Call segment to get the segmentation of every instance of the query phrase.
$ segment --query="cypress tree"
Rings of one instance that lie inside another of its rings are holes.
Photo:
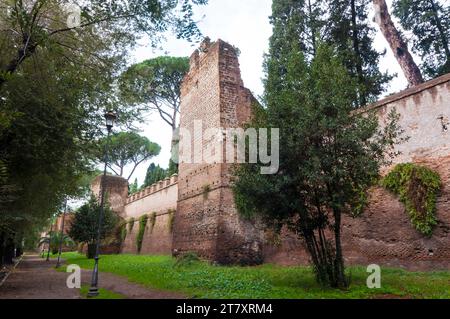
[[[325,38],[328,43],[336,47],[350,75],[358,81],[359,85],[358,99],[354,102],[356,106],[363,106],[371,102],[375,102],[378,98],[385,90],[385,86],[393,78],[387,73],[382,73],[379,68],[379,60],[385,53],[378,52],[373,46],[376,29],[370,26],[369,17],[369,8],[372,4],[371,0],[359,0],[339,1],[327,0],[325,3],[328,16]]]

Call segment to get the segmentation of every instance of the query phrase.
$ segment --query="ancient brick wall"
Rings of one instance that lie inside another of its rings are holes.
[[[249,91],[243,87],[238,60],[235,50],[232,46],[220,40],[212,44],[207,40],[202,43],[201,48],[191,56],[191,68],[183,83],[181,103],[181,128],[189,132],[192,138],[191,147],[192,155],[191,160],[184,161],[188,147],[180,146],[180,156],[182,160],[179,169],[179,186],[178,207],[174,226],[173,249],[175,254],[190,251],[194,251],[213,261],[224,264],[233,263],[248,264],[259,263],[262,259],[261,243],[253,225],[240,219],[235,208],[230,183],[230,165],[211,160],[218,154],[222,154],[222,159],[225,159],[225,144],[215,147],[217,139],[223,136],[202,137],[207,129],[240,127],[250,117],[252,104],[254,100]],[[202,127],[199,134],[195,132],[196,121],[201,121]]]
[[[119,216],[123,218],[125,214],[125,208],[126,202],[128,195],[128,182],[125,178],[115,176],[107,175],[105,178],[104,186],[106,191],[108,201],[112,210],[116,212]],[[94,195],[98,198],[100,193],[101,183],[103,176],[99,176],[95,178],[91,185],[91,189]]]
[[[61,231],[63,220],[64,217],[64,233],[67,235],[70,229],[70,226],[73,221],[75,217],[75,215],[73,212],[69,212],[65,213],[65,216],[63,217],[64,212],[61,212],[61,215],[57,217],[57,218],[53,226],[53,230],[60,231]]]
[[[213,43],[203,42],[200,50],[196,50],[191,57],[191,68],[182,85],[181,127],[191,132],[192,139],[188,147],[181,145],[180,150],[181,159],[191,149],[193,162],[181,162],[178,180],[164,181],[128,198],[126,181],[109,177],[107,183],[113,208],[126,219],[136,218],[132,233],[128,233],[122,252],[136,253],[136,237],[139,227],[138,220],[141,215],[156,212],[158,216],[153,230],[146,229],[142,250],[143,254],[163,254],[193,251],[212,261],[226,264],[230,263],[253,264],[263,261],[288,265],[307,263],[309,258],[301,242],[294,234],[284,231],[281,239],[274,240],[258,231],[255,226],[239,218],[230,187],[231,165],[212,160],[218,154],[226,155],[224,147],[213,147],[215,137],[203,138],[202,134],[209,128],[229,128],[240,127],[249,119],[254,99],[249,91],[243,87],[237,55],[233,47],[219,40]],[[395,196],[380,188],[374,188],[370,195],[369,205],[362,217],[354,219],[346,216],[343,220],[343,247],[347,263],[365,264],[376,263],[385,266],[402,266],[413,270],[450,268],[450,74],[391,96],[363,110],[377,112],[382,126],[393,108],[400,114],[400,125],[410,140],[396,147],[402,154],[395,159],[395,163],[415,162],[429,167],[440,173],[443,183],[443,188],[437,204],[437,215],[439,222],[431,238],[426,238],[413,228],[404,207]],[[176,209],[172,235],[168,212],[172,209]],[[199,119],[202,125],[201,134],[194,134],[194,128]],[[99,179],[94,182],[93,191],[98,193]],[[202,155],[195,152],[196,146],[200,148]],[[385,173],[393,167],[385,167]]]
[[[393,164],[412,162],[426,166],[438,172],[443,180],[442,191],[437,204],[437,216],[439,223],[431,238],[426,238],[413,228],[403,204],[393,195],[381,188],[376,188],[371,192],[369,204],[363,216],[355,219],[349,217],[343,218],[343,242],[344,254],[348,263],[366,264],[375,263],[386,266],[399,266],[414,270],[429,269],[448,269],[450,265],[450,130],[449,122],[450,114],[450,74],[391,96],[369,107],[365,111],[376,111],[380,119],[381,126],[385,123],[389,113],[394,109],[400,114],[400,125],[410,140],[396,147],[402,154],[395,159]],[[309,259],[300,242],[294,235],[284,232],[280,245],[266,244],[265,249],[266,262],[276,262],[284,264],[306,263]],[[385,167],[384,172],[388,171],[393,167]]]
[[[134,225],[130,233],[127,226],[127,235],[122,246],[122,253],[137,253],[137,247],[136,240],[139,229],[139,218],[145,214],[149,216],[155,213],[157,217],[153,226],[149,219],[145,232],[141,250],[141,254],[171,254],[172,250],[172,235],[171,214],[175,214],[177,208],[178,188],[178,176],[176,175],[150,186],[138,193],[127,198],[126,203],[124,216],[126,221],[134,219]]]

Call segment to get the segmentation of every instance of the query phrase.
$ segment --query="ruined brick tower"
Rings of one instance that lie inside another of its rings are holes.
[[[196,252],[201,256],[221,264],[257,264],[263,262],[261,236],[253,224],[240,218],[234,204],[233,192],[230,187],[231,165],[204,159],[210,155],[204,154],[204,158],[188,163],[181,162],[179,166],[178,207],[173,230],[173,253]],[[221,137],[202,137],[205,130],[213,128],[239,128],[250,119],[252,106],[255,100],[250,91],[243,86],[237,54],[234,47],[220,40],[213,43],[207,38],[202,43],[199,50],[195,51],[190,60],[190,70],[183,82],[181,93],[181,130],[189,131],[192,138],[191,146],[200,145],[203,150],[212,149],[211,154],[218,152],[225,154],[225,145],[216,150],[212,145]],[[200,136],[193,130],[201,122]],[[180,158],[185,155],[186,150],[180,147]],[[194,150],[192,159],[197,156]]]

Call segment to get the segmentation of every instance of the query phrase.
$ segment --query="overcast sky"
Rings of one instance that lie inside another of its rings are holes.
[[[268,41],[272,31],[268,18],[271,14],[271,0],[209,0],[209,4],[196,9],[196,19],[200,20],[199,26],[203,34],[214,40],[219,38],[236,46],[241,50],[240,61],[242,75],[245,86],[251,90],[256,97],[263,93],[262,79],[263,75],[263,56],[268,48]],[[161,120],[156,112],[142,128],[142,134],[163,147],[160,155],[152,160],[163,167],[167,167],[170,155],[171,128]],[[178,40],[172,37],[168,37],[166,42],[162,44],[164,51],[155,51],[143,43],[133,54],[133,59],[130,63],[143,61],[147,59],[166,54],[173,56],[190,56],[196,46],[183,40]],[[380,51],[387,49],[387,54],[380,62],[381,71],[388,70],[392,74],[397,73],[398,77],[391,82],[390,87],[386,95],[406,88],[407,83],[387,43],[379,31],[375,40],[375,47]],[[143,183],[149,162],[141,165],[138,169],[130,182],[134,181],[134,177],[138,178],[139,186]],[[387,0],[389,7],[392,1]]]

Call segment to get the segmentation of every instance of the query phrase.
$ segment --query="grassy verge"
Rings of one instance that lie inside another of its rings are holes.
[[[286,299],[357,298],[376,298],[380,297],[397,298],[431,298],[450,299],[450,272],[409,272],[398,269],[382,269],[382,289],[368,289],[366,285],[367,273],[364,267],[349,267],[348,271],[351,275],[352,281],[351,287],[346,291],[331,289],[325,289],[316,284],[311,269],[307,267],[284,267],[273,265],[266,265],[255,267],[233,267],[213,266],[205,262],[194,262],[188,265],[177,266],[174,259],[168,256],[111,255],[100,257],[100,271],[107,272],[126,277],[132,282],[138,283],[151,288],[180,292],[194,298],[217,298],[258,299],[265,298]],[[67,264],[77,264],[81,267],[91,269],[94,262],[77,253],[65,253],[63,257]]]

